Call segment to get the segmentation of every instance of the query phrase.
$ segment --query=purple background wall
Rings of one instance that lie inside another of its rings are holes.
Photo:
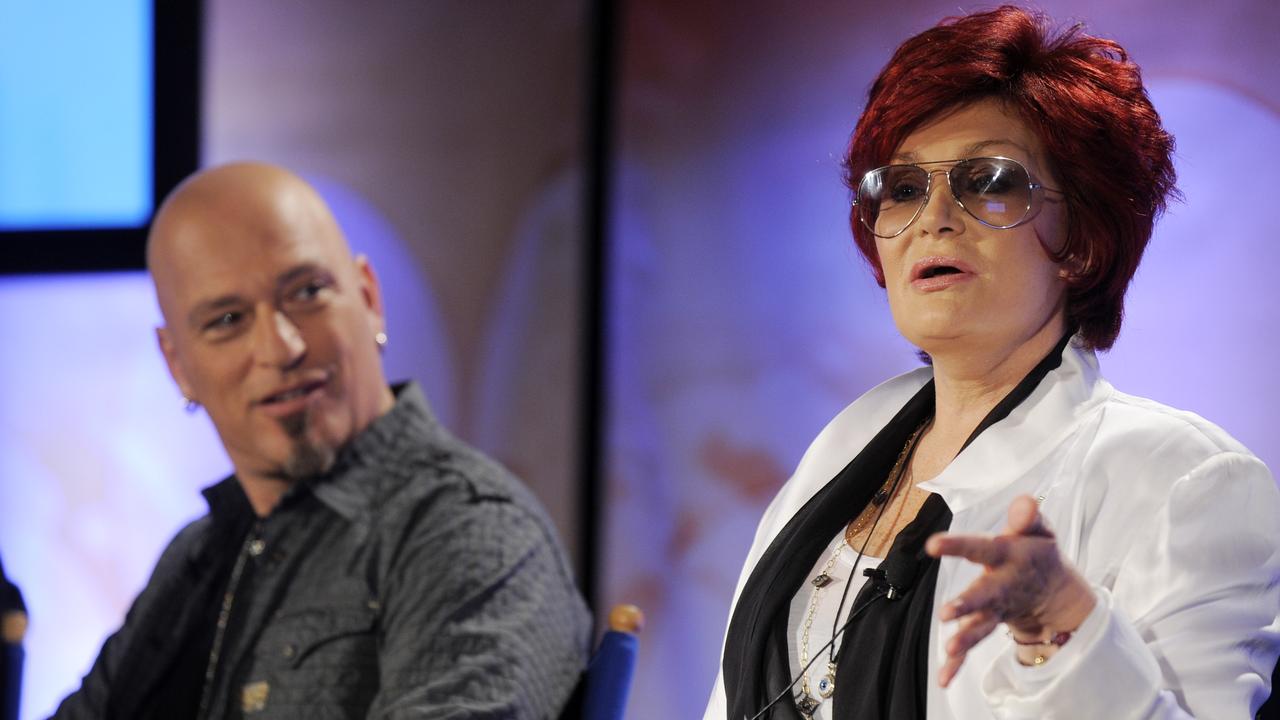
[[[863,390],[916,363],[849,239],[838,161],[872,78],[901,40],[958,8],[942,0],[923,0],[891,13],[837,0],[816,0],[786,12],[777,3],[627,2],[621,27],[610,306],[608,465],[603,600],[640,602],[649,616],[630,717],[699,716],[715,673],[730,595],[759,513],[823,423]],[[584,10],[583,0],[495,3],[206,0],[205,163],[252,157],[286,164],[318,182],[357,247],[370,253],[389,291],[392,375],[419,377],[446,422],[523,474],[547,504],[571,547],[581,544],[573,481],[578,254]],[[0,402],[0,548],[33,607],[24,718],[43,717],[77,681],[174,531],[201,510],[196,490],[228,469],[205,418],[183,416],[150,334],[158,314],[143,274],[0,280]],[[1199,412],[1227,428],[1276,468],[1279,382],[1268,366],[1280,325],[1271,270],[1279,259],[1268,217],[1274,194],[1268,163],[1280,154],[1280,89],[1273,39],[1280,30],[1280,7],[1271,2],[1102,2],[1042,3],[1061,22],[1083,18],[1094,32],[1121,40],[1144,67],[1157,106],[1180,139],[1178,162],[1187,201],[1165,217],[1131,294],[1126,329],[1102,368],[1119,388]]]
[[[605,601],[637,600],[649,615],[631,717],[692,717],[700,714],[715,676],[730,598],[760,512],[824,423],[867,388],[918,363],[891,323],[886,302],[851,244],[839,160],[872,80],[899,42],[963,7],[943,0],[890,4],[824,0],[786,7],[776,4],[654,0],[627,4],[621,101],[614,284],[612,408]],[[1280,7],[1272,2],[1049,2],[1040,5],[1060,23],[1083,20],[1092,32],[1119,40],[1143,67],[1155,104],[1179,141],[1177,161],[1186,200],[1163,219],[1130,296],[1126,326],[1114,351],[1101,358],[1103,370],[1119,389],[1195,411],[1224,426],[1275,467],[1280,467],[1280,382],[1269,361],[1280,341],[1280,292],[1269,276],[1280,255],[1269,218],[1276,187],[1267,170],[1280,147],[1280,63],[1273,39],[1280,30]]]

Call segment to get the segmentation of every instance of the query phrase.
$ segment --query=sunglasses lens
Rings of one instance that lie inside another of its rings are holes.
[[[966,211],[985,224],[999,228],[1011,227],[1017,224],[1026,216],[1032,201],[1030,182],[1027,172],[1020,163],[1002,158],[978,158],[959,163],[949,172],[952,191]]]
[[[1033,198],[1029,175],[1021,163],[1005,158],[975,158],[957,162],[947,174],[953,196],[970,215],[989,226],[997,228],[1013,227],[1024,221],[1031,209]],[[930,174],[921,167],[913,165],[891,165],[867,172],[858,188],[857,203],[859,220],[876,236],[887,238],[900,234],[915,220],[926,201],[929,190]]]
[[[926,197],[930,176],[921,168],[909,165],[895,165],[879,168],[867,173],[859,187],[858,196],[859,218],[867,228],[879,237],[891,237],[900,233],[913,221]]]

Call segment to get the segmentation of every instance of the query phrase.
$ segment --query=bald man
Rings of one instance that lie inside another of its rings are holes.
[[[352,256],[339,227],[319,195],[297,176],[275,166],[243,163],[216,168],[188,178],[160,207],[149,238],[148,261],[165,323],[156,333],[173,379],[190,406],[204,406],[232,462],[235,474],[204,491],[210,512],[181,531],[162,555],[149,582],[77,691],[61,704],[57,718],[545,718],[558,716],[585,663],[590,622],[551,524],[527,490],[500,467],[458,441],[435,421],[417,384],[388,387],[380,360],[385,325],[378,281],[366,258]]]

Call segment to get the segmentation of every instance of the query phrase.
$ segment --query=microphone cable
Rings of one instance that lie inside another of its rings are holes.
[[[812,665],[820,659],[823,651],[829,648],[843,632],[847,629],[854,619],[873,604],[877,600],[887,595],[888,591],[887,588],[878,591],[872,597],[868,598],[867,602],[851,611],[850,615],[832,638],[816,652],[814,657],[784,689],[749,720],[758,720],[788,695]]]

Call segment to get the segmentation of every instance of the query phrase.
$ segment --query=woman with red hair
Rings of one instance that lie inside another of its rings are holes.
[[[929,359],[929,366],[887,381],[850,405],[821,432],[763,517],[737,587],[718,678],[706,718],[1250,718],[1266,698],[1280,643],[1280,495],[1264,463],[1226,433],[1198,416],[1118,392],[1101,377],[1095,351],[1110,348],[1120,331],[1124,295],[1175,181],[1171,139],[1147,97],[1139,72],[1120,46],[1073,29],[1055,34],[1043,17],[1010,6],[949,20],[904,42],[876,80],[846,156],[853,236],[887,296],[896,327]]]

